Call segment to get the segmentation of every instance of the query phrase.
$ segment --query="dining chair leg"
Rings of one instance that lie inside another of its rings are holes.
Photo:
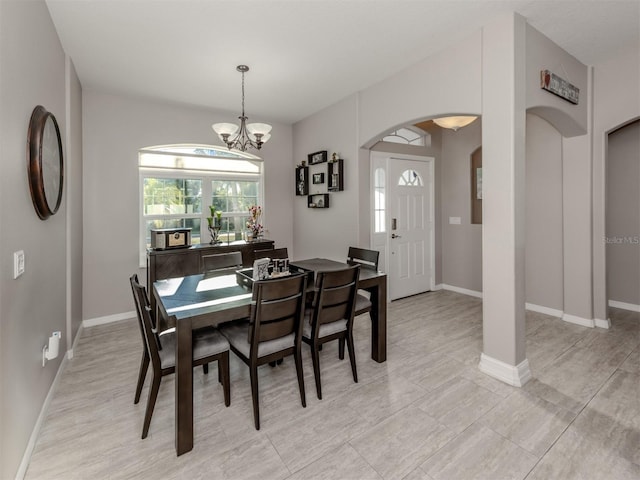
[[[225,351],[218,362],[219,382],[221,377],[221,382],[223,386],[225,405],[227,408],[230,404],[230,385],[229,362],[229,352]]]
[[[154,371],[154,375],[149,393],[148,401],[146,409],[144,421],[143,426],[142,439],[147,437],[153,412],[155,405],[158,393],[161,380],[161,376]]]
[[[142,357],[141,362],[138,380],[136,391],[135,395],[134,404],[138,404],[140,399],[141,394],[149,364],[150,360],[146,350],[145,350]]]
[[[301,352],[302,351],[298,350],[294,352],[295,363],[296,365],[296,371],[298,380],[302,406],[306,408],[306,397],[304,383],[303,371],[302,366]]]
[[[209,367],[207,363],[206,363],[202,365],[203,369],[203,372],[206,376],[207,373],[208,375],[209,369],[208,367]]]
[[[347,337],[347,344],[349,352],[349,356],[352,370],[353,378],[355,383],[358,383],[356,365],[355,352],[353,336],[351,333]]]
[[[252,395],[253,406],[254,420],[256,430],[260,429],[259,407],[258,388],[258,374],[256,365],[252,365],[250,368],[250,376]]]
[[[319,352],[319,345],[315,344],[312,347],[312,360],[313,364],[317,395],[318,399],[322,399],[321,387],[320,378]]]
[[[339,338],[339,359],[342,360],[344,359],[344,349],[345,339],[346,338],[343,337]]]

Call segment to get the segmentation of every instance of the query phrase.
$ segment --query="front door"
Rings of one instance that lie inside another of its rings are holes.
[[[390,157],[387,161],[388,183],[388,220],[387,237],[389,256],[388,260],[389,290],[390,300],[396,299],[428,291],[433,288],[433,230],[434,226],[433,215],[433,159],[424,161],[398,157]]]

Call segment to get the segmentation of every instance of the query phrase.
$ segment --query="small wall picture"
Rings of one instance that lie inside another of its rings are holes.
[[[317,173],[313,174],[313,184],[323,184],[324,182],[324,173]]]
[[[328,155],[327,151],[320,151],[308,155],[308,163],[311,164],[316,164],[320,163],[327,162],[328,156]]]

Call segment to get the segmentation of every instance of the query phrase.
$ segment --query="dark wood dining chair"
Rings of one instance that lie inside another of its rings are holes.
[[[316,282],[316,290],[312,308],[306,310],[303,328],[303,342],[310,344],[318,399],[322,399],[319,354],[321,345],[330,341],[339,340],[339,358],[344,360],[344,343],[347,343],[354,382],[358,383],[353,335],[353,323],[360,265],[354,265],[341,270],[318,272]]]
[[[280,248],[276,248],[263,250],[258,250],[254,251],[254,260],[262,258],[279,259],[285,259],[289,258],[288,251],[287,247]]]
[[[354,247],[349,247],[347,259],[347,263],[351,265],[359,265],[364,269],[369,269],[378,272],[379,251],[371,250]],[[370,299],[367,295],[361,293],[356,294],[355,316],[371,312],[372,306]]]
[[[228,340],[232,350],[243,362],[249,365],[255,429],[260,430],[259,398],[258,391],[258,367],[265,364],[276,361],[290,355],[294,356],[302,406],[306,408],[306,402],[301,353],[301,331],[304,312],[304,302],[306,291],[306,275],[293,275],[280,279],[257,281],[253,283],[253,299],[249,321],[241,323],[234,322],[220,327],[221,332]]]
[[[143,339],[149,356],[153,371],[153,378],[150,388],[143,426],[142,439],[147,437],[162,377],[175,372],[175,333],[158,334],[151,321],[150,308],[145,288],[138,281],[137,275],[134,274],[130,279],[136,310]],[[229,343],[216,329],[204,329],[194,331],[193,342],[193,366],[204,365],[218,360],[218,380],[223,386],[225,405],[230,406],[229,351]],[[135,396],[139,399],[138,391]]]
[[[239,251],[209,255],[203,255],[202,258],[201,272],[203,273],[224,271],[225,270],[236,270],[242,268],[242,253]]]
[[[138,324],[140,329],[143,350],[134,400],[134,404],[138,404],[140,399],[146,376],[150,362],[150,358],[148,349],[146,345],[142,323],[139,320]],[[156,331],[156,335],[161,335],[168,334],[175,331],[175,328],[171,328],[163,331],[159,331],[153,310],[149,307],[149,313],[151,317],[152,326]],[[208,374],[208,364],[203,364],[203,373]],[[149,298],[145,288],[145,300],[147,307],[149,304]],[[134,274],[135,283],[139,283],[137,274]]]

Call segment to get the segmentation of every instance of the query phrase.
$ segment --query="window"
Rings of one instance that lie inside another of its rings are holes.
[[[409,128],[401,128],[397,130],[390,133],[381,139],[382,141],[396,143],[411,145],[421,146],[425,146],[425,136],[424,132],[420,133],[419,132]]]
[[[398,180],[398,185],[400,186],[419,187],[423,185],[423,182],[421,177],[416,171],[412,170],[405,170],[401,175]]]
[[[150,245],[150,229],[155,228],[191,228],[191,244],[210,242],[210,235],[206,228],[211,206],[222,213],[222,226],[219,238],[224,241],[242,240],[249,214],[248,210],[251,205],[263,204],[262,185],[263,172],[261,159],[253,155],[234,151],[219,147],[195,145],[170,145],[141,149],[139,154],[140,200],[140,266],[146,265],[146,250]]]
[[[374,233],[382,233],[386,231],[385,206],[385,172],[383,168],[377,168],[374,173]]]

